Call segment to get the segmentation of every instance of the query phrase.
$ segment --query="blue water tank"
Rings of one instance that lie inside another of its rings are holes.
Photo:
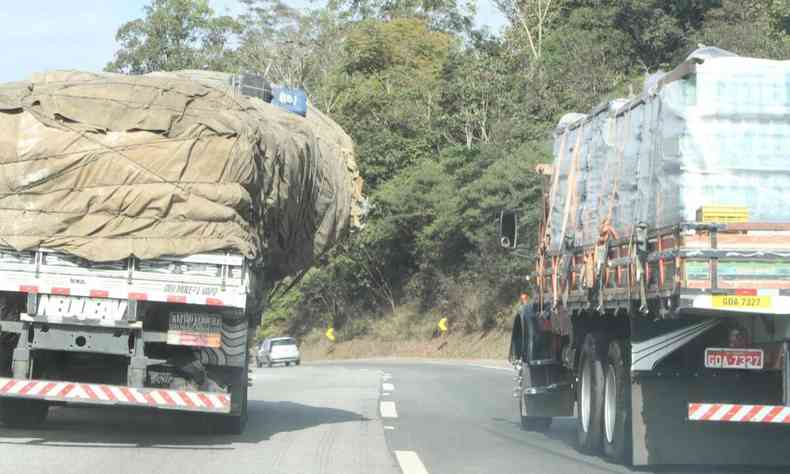
[[[274,86],[272,89],[273,95],[272,104],[290,112],[297,114],[304,117],[307,111],[307,97],[304,91],[300,89],[278,86]]]

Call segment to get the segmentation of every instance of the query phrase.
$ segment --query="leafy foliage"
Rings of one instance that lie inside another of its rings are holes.
[[[121,26],[116,35],[116,40],[122,47],[116,52],[115,59],[106,66],[106,70],[131,74],[139,74],[163,70],[196,69],[227,70],[232,68],[234,54],[231,47],[233,35],[239,32],[240,26],[236,20],[227,16],[216,16],[206,0],[152,0],[152,3],[144,8],[145,18],[131,21]]]

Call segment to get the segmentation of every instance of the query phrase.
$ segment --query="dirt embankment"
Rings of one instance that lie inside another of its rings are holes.
[[[314,333],[303,340],[300,350],[304,361],[340,359],[355,359],[381,357],[410,357],[452,359],[485,359],[506,360],[511,336],[509,331],[494,330],[486,333],[456,334],[451,333],[444,336],[425,338],[383,339],[374,335],[359,337],[346,341],[331,342],[318,333]]]

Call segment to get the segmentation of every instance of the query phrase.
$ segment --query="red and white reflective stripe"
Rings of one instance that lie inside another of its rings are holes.
[[[17,291],[27,293],[50,294],[64,296],[122,299],[200,305],[244,308],[246,303],[246,295],[242,293],[235,294],[231,292],[219,294],[223,297],[209,297],[198,295],[191,295],[173,294],[155,291],[146,291],[130,292],[119,289],[104,289],[84,287],[42,286],[31,284],[14,284],[10,285],[0,280],[0,291]]]
[[[169,409],[224,413],[230,412],[231,406],[229,394],[217,393],[129,387],[99,384],[92,384],[38,380],[27,380],[0,378],[0,396],[30,398],[82,403],[105,403]]]
[[[725,404],[709,403],[690,403],[688,406],[688,419],[692,421],[748,422],[755,423],[769,423],[790,424],[790,406],[758,405]]]

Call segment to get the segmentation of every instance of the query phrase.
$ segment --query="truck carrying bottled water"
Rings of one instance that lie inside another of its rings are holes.
[[[514,322],[511,356],[518,370],[516,391],[523,427],[533,430],[546,429],[554,417],[576,414],[578,446],[583,452],[601,452],[614,461],[636,464],[788,464],[784,448],[790,437],[790,265],[790,208],[785,203],[790,185],[790,62],[741,57],[712,47],[696,51],[673,71],[651,78],[641,96],[608,102],[586,114],[570,114],[556,128],[553,165],[538,169],[544,177],[544,209],[536,256],[534,309],[545,330],[530,334],[520,316]],[[502,243],[513,248],[518,227],[515,212],[503,212]],[[537,341],[537,355],[530,357],[526,348]]]

